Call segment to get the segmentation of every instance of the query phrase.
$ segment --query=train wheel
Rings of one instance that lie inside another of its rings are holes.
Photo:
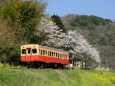
[[[27,64],[27,68],[31,68],[31,66],[29,62]]]
[[[41,69],[45,68],[44,67],[44,63],[41,63],[40,68]]]

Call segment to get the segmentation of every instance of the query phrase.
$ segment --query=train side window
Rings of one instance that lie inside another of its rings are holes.
[[[28,49],[28,54],[32,53],[31,52],[31,49]]]
[[[26,49],[22,49],[22,54],[26,54]]]
[[[57,54],[56,52],[56,56],[57,58]]]
[[[63,54],[63,58],[65,58],[65,54]]]
[[[64,54],[62,54],[62,58],[64,58]]]
[[[63,54],[61,54],[62,59],[63,58]]]
[[[67,55],[66,53],[66,57],[67,59]]]
[[[50,57],[52,55],[50,50]]]
[[[47,55],[47,50],[45,50],[45,54]]]
[[[52,56],[54,56],[54,53],[52,51]]]
[[[66,54],[64,54],[64,58],[66,58]]]
[[[59,57],[59,52],[58,54],[58,59]]]
[[[39,48],[39,54],[41,54],[41,50]]]
[[[63,54],[61,55],[62,57],[63,59]]]
[[[61,58],[61,54],[59,54],[60,59]]]
[[[37,53],[37,49],[32,49],[32,53],[35,54]]]
[[[48,50],[48,56],[50,56],[50,52]]]
[[[66,55],[65,53],[65,57],[66,59]]]
[[[55,55],[55,51],[54,53],[54,57],[57,57]]]
[[[67,53],[67,57],[68,59],[68,55]]]
[[[45,55],[45,50],[43,50],[43,55]]]
[[[60,54],[61,59],[62,58],[62,54]]]
[[[42,55],[42,50],[40,50],[40,54]]]
[[[49,51],[49,56],[51,56],[51,51]]]
[[[61,59],[61,55],[60,53],[60,57]]]

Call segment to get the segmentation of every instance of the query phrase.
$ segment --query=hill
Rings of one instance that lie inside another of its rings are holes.
[[[115,38],[115,22],[114,22],[109,19],[105,19],[95,16],[91,15],[91,16],[86,15],[82,15],[68,14],[70,15],[66,15],[62,17],[61,16],[61,20],[62,20],[64,25],[66,26],[64,27],[68,29],[66,30],[78,30],[78,32],[82,34],[85,38],[86,39],[87,39],[90,44],[97,48],[100,52],[101,61],[101,66],[105,67],[109,66],[111,68],[115,68],[115,41],[114,36]]]
[[[4,68],[0,68],[0,86],[111,86],[112,82],[115,81],[114,72],[97,71],[87,71],[81,70],[77,68],[76,70],[76,68],[73,70],[66,70],[50,69],[25,69],[27,68],[23,69],[12,69]]]

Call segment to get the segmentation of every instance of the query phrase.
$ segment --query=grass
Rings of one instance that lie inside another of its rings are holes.
[[[107,72],[103,70],[90,71],[82,70],[78,69],[80,68],[76,68],[72,70],[67,69],[63,70],[53,69],[35,69],[19,68],[2,68],[4,67],[0,68],[0,86],[112,86],[112,82],[114,82],[115,80],[115,71],[111,71]]]

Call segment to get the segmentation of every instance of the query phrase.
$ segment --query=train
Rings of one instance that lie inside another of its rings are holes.
[[[67,51],[65,51],[58,49],[51,48],[46,46],[42,46],[37,44],[24,44],[26,45],[21,45],[21,52],[20,57],[21,55],[21,62],[24,63],[28,64],[28,67],[32,67],[45,68],[49,67],[56,68],[65,68],[69,63],[69,52]]]

